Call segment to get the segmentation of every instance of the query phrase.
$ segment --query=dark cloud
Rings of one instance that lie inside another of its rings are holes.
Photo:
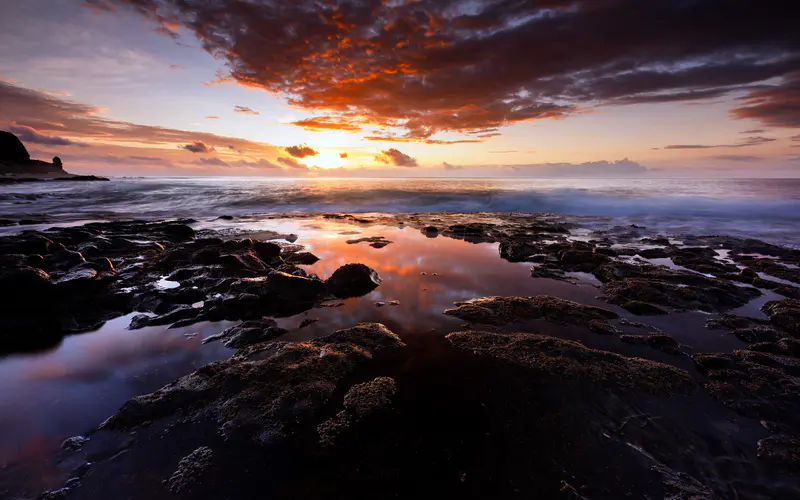
[[[800,141],[800,135],[796,135],[789,138],[793,141]]]
[[[292,156],[298,158],[304,158],[308,156],[315,156],[319,153],[317,151],[305,144],[300,145],[285,147],[286,152]]]
[[[698,145],[694,144],[688,145],[669,145],[664,147],[664,149],[701,149],[724,148],[740,148],[760,145],[776,141],[774,138],[756,137],[748,137],[735,144],[707,145]]]
[[[800,59],[800,39],[797,35],[797,3],[793,0],[754,2],[723,0],[559,0],[537,1],[507,0],[425,0],[407,1],[361,0],[279,2],[270,0],[86,0],[100,10],[124,5],[151,19],[171,37],[176,25],[194,32],[208,52],[227,61],[231,80],[285,95],[293,105],[327,112],[331,117],[400,126],[408,137],[426,138],[439,131],[469,132],[528,120],[564,117],[599,105],[686,101],[747,94],[733,115],[778,127],[800,127],[797,75]]]
[[[711,158],[719,160],[735,162],[756,162],[763,161],[765,158],[757,156],[741,155],[719,155]]]
[[[741,134],[759,134],[764,133],[767,131],[764,129],[752,129],[750,130],[746,130],[739,133]]]
[[[193,141],[189,144],[178,146],[182,149],[188,150],[193,153],[210,153],[216,151],[214,147],[208,145],[202,141]]]
[[[733,115],[738,118],[758,120],[770,127],[782,127],[793,128],[800,127],[800,72],[796,72],[779,84],[767,86],[759,90],[753,91],[746,97],[741,99],[744,104],[732,111]]]
[[[455,165],[446,162],[442,162],[442,166],[444,170],[450,170],[448,171],[457,170],[461,170],[464,168],[463,166]]]
[[[379,136],[367,136],[363,137],[363,140],[372,141],[389,142],[408,143],[417,142],[432,145],[447,145],[471,143],[482,143],[484,140],[476,139],[446,140],[440,140],[425,138],[419,138],[406,136],[384,135]]]
[[[417,167],[418,165],[417,160],[409,156],[394,148],[389,148],[391,149],[380,151],[382,152],[374,157],[376,161],[397,166],[406,167]]]
[[[245,106],[240,106],[236,105],[238,106],[234,106],[234,112],[241,114],[258,115],[261,113],[249,107]]]
[[[51,145],[71,146],[75,145],[85,147],[89,145],[80,143],[61,137],[42,134],[32,127],[21,125],[12,125],[7,128],[12,132],[24,143]]]

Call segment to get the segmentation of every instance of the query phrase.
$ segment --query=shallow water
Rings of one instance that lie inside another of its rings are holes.
[[[689,232],[696,234],[709,233],[752,237],[800,247],[800,179],[592,179],[288,179],[220,178],[123,178],[105,182],[48,182],[0,186],[0,220],[46,219],[46,224],[25,227],[36,228],[77,221],[138,218],[213,217],[225,214],[240,215],[255,213],[344,211],[349,212],[479,212],[543,212],[608,218],[622,224],[634,223],[674,234]],[[0,233],[20,231],[21,225],[0,228]]]
[[[492,295],[550,295],[611,309],[632,320],[643,321],[654,327],[630,332],[645,333],[659,327],[693,350],[728,351],[745,345],[731,335],[704,328],[708,314],[690,313],[643,319],[599,300],[598,282],[591,276],[575,273],[573,282],[530,277],[529,264],[507,262],[499,257],[497,243],[474,243],[443,237],[430,238],[413,229],[380,226],[360,227],[341,222],[313,219],[255,220],[244,223],[213,220],[196,224],[197,228],[212,228],[238,234],[241,230],[278,232],[298,234],[297,242],[322,259],[305,269],[326,278],[343,264],[360,262],[377,270],[384,283],[365,297],[332,302],[294,317],[279,319],[279,324],[291,332],[281,339],[296,340],[318,337],[362,321],[379,321],[404,338],[440,337],[462,328],[462,321],[443,314],[454,302]],[[56,472],[47,468],[47,457],[67,437],[83,434],[101,423],[129,398],[150,392],[212,361],[225,358],[233,352],[218,343],[202,344],[202,340],[229,327],[232,323],[203,323],[183,328],[150,327],[134,331],[127,330],[131,315],[110,321],[97,331],[65,338],[60,345],[45,352],[9,355],[0,360],[0,428],[16,430],[0,434],[0,464],[15,462],[45,483],[51,473],[56,487]],[[690,358],[670,356],[644,346],[627,345],[614,336],[597,335],[581,327],[565,327],[542,321],[511,326],[513,330],[538,332],[581,341],[588,346],[657,360],[693,370]],[[394,243],[377,250],[366,243],[348,244],[347,239],[381,235]],[[765,301],[763,297],[738,312],[758,316],[758,306]],[[301,321],[310,317],[319,321],[299,330]],[[399,301],[399,305],[376,306],[377,302]]]

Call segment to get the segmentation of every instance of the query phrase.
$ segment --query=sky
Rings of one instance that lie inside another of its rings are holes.
[[[672,0],[213,0],[0,0],[0,128],[18,134],[35,158],[47,160],[59,155],[69,172],[133,176],[271,176],[294,177],[448,176],[463,177],[800,177],[800,7],[796,1]]]

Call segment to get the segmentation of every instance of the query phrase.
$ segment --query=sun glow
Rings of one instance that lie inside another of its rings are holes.
[[[316,166],[325,169],[330,169],[343,167],[346,161],[346,159],[340,157],[339,153],[333,152],[318,152],[320,153],[312,157],[308,157],[304,159],[305,163],[310,166]]]

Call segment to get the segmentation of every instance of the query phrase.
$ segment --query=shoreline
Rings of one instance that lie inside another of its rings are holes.
[[[0,238],[4,286],[18,291],[4,306],[5,352],[56,346],[62,337],[90,330],[110,319],[134,312],[131,336],[141,327],[226,320],[243,321],[212,338],[237,350],[232,358],[211,364],[149,396],[134,398],[102,425],[55,454],[70,498],[106,498],[126,492],[163,498],[199,498],[210,491],[222,496],[269,491],[279,498],[300,492],[310,499],[332,491],[345,493],[354,480],[402,497],[420,494],[406,482],[414,476],[438,494],[516,496],[515,490],[555,498],[597,498],[629,492],[655,495],[688,494],[728,496],[733,479],[716,466],[708,446],[731,439],[696,422],[689,426],[679,415],[695,405],[738,422],[740,466],[752,479],[737,487],[754,498],[765,497],[767,480],[779,481],[784,494],[799,492],[791,450],[798,437],[797,400],[769,389],[795,387],[800,315],[800,251],[747,239],[717,236],[688,236],[679,241],[636,226],[597,228],[580,227],[580,218],[541,214],[279,214],[262,219],[262,229],[240,231],[234,218],[222,218],[219,228],[194,230],[195,221],[97,223]],[[414,311],[409,310],[408,325],[353,325],[306,340],[290,341],[281,319],[346,303],[353,307],[402,310],[404,306],[360,302],[358,298],[387,285],[370,266],[340,266],[325,279],[309,271],[318,257],[279,229],[281,220],[339,224],[365,234],[340,236],[363,252],[392,252],[396,243],[372,232],[403,227],[432,243],[438,238],[498,246],[499,260],[533,265],[518,278],[571,285],[592,278],[601,297],[589,305],[546,295],[529,294],[461,301],[439,311],[449,332],[414,332]],[[740,348],[719,352],[695,349],[675,340],[678,334],[652,325],[668,325],[692,311],[705,311],[714,330],[741,342]],[[764,319],[724,313],[742,309],[765,295]],[[562,337],[575,331],[613,347],[598,350]],[[673,434],[702,450],[697,461],[683,459]],[[253,459],[270,475],[251,477],[240,468]],[[586,457],[565,444],[586,435]],[[597,463],[609,464],[616,484],[607,484]],[[508,468],[491,468],[479,458],[485,453]],[[304,470],[312,470],[318,483],[303,481]],[[27,306],[35,298],[38,308],[34,318]],[[547,450],[543,457],[531,455],[531,449]],[[397,470],[397,476],[380,477],[387,470]],[[179,286],[158,287],[164,279]],[[497,432],[490,442],[480,436]]]

